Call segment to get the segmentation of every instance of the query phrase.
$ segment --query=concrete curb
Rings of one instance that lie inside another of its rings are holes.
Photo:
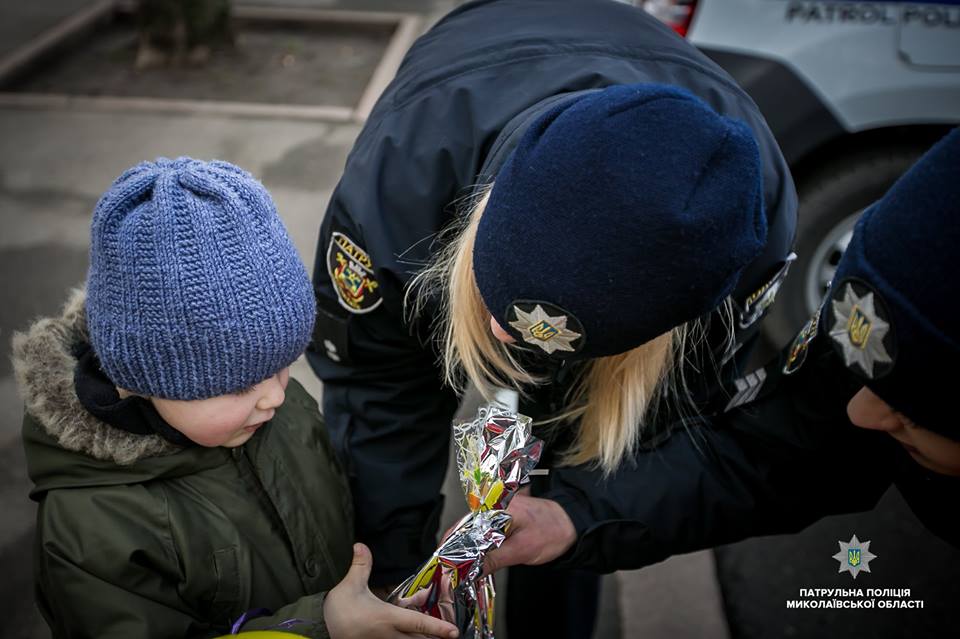
[[[0,92],[0,107],[31,109],[81,109],[95,111],[151,112],[341,122],[362,122],[366,120],[380,95],[396,74],[403,57],[415,39],[422,33],[424,22],[418,15],[393,12],[250,6],[234,6],[234,15],[237,19],[276,22],[370,25],[396,25],[394,32],[359,101],[354,107],[327,105],[301,105],[132,97]],[[135,10],[135,3],[122,0],[103,0],[64,20],[0,61],[0,84],[19,73],[69,39],[77,36],[114,11],[131,12]]]
[[[93,111],[153,112],[176,114],[209,115],[243,117],[255,117],[294,120],[316,120],[336,122],[349,122],[356,118],[355,109],[338,106],[315,106],[172,99],[106,96],[98,97],[60,94],[8,93],[0,93],[0,108],[45,109],[83,109]]]
[[[70,38],[75,36],[90,28],[109,14],[114,10],[115,4],[113,0],[100,0],[100,1],[78,12],[55,25],[32,40],[0,59],[0,85],[7,81],[24,68],[34,63],[41,57]]]
[[[423,25],[421,20],[415,16],[406,16],[401,18],[392,38],[380,62],[374,72],[354,111],[354,119],[361,122],[366,120],[380,95],[395,76],[404,56],[416,38],[421,34]]]

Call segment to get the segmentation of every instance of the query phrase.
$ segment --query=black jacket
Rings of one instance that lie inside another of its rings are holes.
[[[616,84],[652,82],[682,86],[725,115],[741,119],[753,129],[761,154],[769,232],[766,251],[747,269],[733,297],[741,303],[781,268],[794,240],[797,200],[785,161],[756,106],[723,70],[644,11],[609,0],[483,0],[466,4],[444,18],[412,46],[393,81],[381,97],[352,150],[321,227],[314,278],[320,312],[309,362],[324,383],[324,412],[335,443],[348,465],[355,500],[357,537],[371,546],[376,560],[373,584],[398,583],[433,550],[449,444],[450,422],[458,401],[450,390],[441,386],[428,318],[409,323],[404,316],[404,286],[438,249],[437,235],[457,216],[456,200],[492,178],[531,120],[550,106],[572,94]],[[554,470],[551,493],[569,505],[596,476],[585,470]],[[345,251],[361,260],[339,294],[331,274],[343,266]],[[670,539],[679,520],[658,517],[656,538]],[[646,488],[628,483],[610,499],[627,499]]]
[[[783,371],[790,348],[761,370],[755,399],[728,409],[725,405],[738,400],[738,386],[730,382],[698,416],[675,422],[671,436],[655,448],[643,451],[606,480],[588,469],[572,468],[553,473],[552,488],[543,496],[559,501],[575,524],[579,542],[561,559],[562,563],[606,572],[643,567],[674,555],[741,540],[752,536],[798,532],[824,516],[872,509],[904,468],[920,469],[886,433],[854,427],[847,420],[846,405],[863,384],[850,374],[822,334],[811,342],[803,366],[788,376]]]

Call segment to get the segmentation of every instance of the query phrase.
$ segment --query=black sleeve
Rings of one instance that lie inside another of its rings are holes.
[[[429,103],[370,121],[352,150],[321,227],[313,279],[318,305],[317,326],[307,359],[324,384],[323,409],[334,445],[348,470],[355,506],[357,539],[369,545],[375,557],[371,584],[377,586],[399,583],[433,551],[442,501],[440,491],[447,464],[451,421],[457,405],[455,394],[441,383],[436,350],[430,344],[431,309],[424,320],[408,321],[403,297],[410,277],[429,261],[437,234],[452,217],[447,205],[455,198],[459,185],[467,183],[465,167],[473,161],[449,145],[464,143],[453,138],[415,141],[425,125],[440,118],[429,111],[438,107]]]
[[[551,489],[543,496],[557,500],[570,516],[578,532],[578,541],[560,563],[603,572],[638,568],[678,554],[741,540],[750,536],[796,532],[826,515],[872,509],[889,485],[897,449],[884,433],[855,428],[846,421],[845,404],[856,389],[838,381],[838,374],[825,369],[837,366],[830,353],[825,352],[792,376],[779,376],[779,364],[771,365],[768,384],[775,384],[774,390],[758,401],[683,427],[658,448],[638,454],[633,463],[605,479],[597,470],[579,467],[552,470]]]

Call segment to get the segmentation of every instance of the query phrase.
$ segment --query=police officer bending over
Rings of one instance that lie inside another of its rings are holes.
[[[721,382],[739,376],[765,309],[789,261],[796,221],[797,197],[786,164],[756,105],[725,72],[641,8],[607,0],[499,0],[468,2],[445,17],[413,45],[356,141],[321,227],[314,278],[319,310],[310,363],[324,383],[324,413],[335,444],[348,468],[355,505],[357,538],[369,545],[375,558],[371,585],[389,587],[402,581],[434,551],[453,416],[463,369],[475,380],[515,383],[525,392],[520,411],[545,424],[536,433],[550,440],[541,467],[552,467],[550,476],[532,488],[558,517],[574,511],[586,486],[575,485],[630,466],[635,449],[667,437],[674,408],[694,416],[723,390]],[[507,596],[507,628],[513,636],[588,637],[599,593],[596,573],[523,566],[511,571]],[[472,235],[485,243],[481,270],[464,249],[459,278],[425,276],[415,291],[409,284],[426,266],[448,264],[443,250]],[[666,510],[653,521],[654,537],[669,540],[685,534],[676,515]],[[444,316],[459,327],[443,364],[433,329]],[[627,504],[647,491],[642,483],[621,484]],[[518,341],[509,349],[492,337],[494,327]],[[460,294],[467,305],[444,306]]]
[[[638,454],[634,465],[599,483],[588,473],[573,468],[557,476],[567,520],[545,525],[526,515],[534,498],[525,497],[515,514],[514,535],[488,557],[487,569],[530,560],[530,549],[572,536],[576,541],[549,559],[604,571],[637,568],[677,554],[759,535],[794,532],[824,516],[871,509],[893,482],[917,516],[935,535],[960,548],[960,520],[951,506],[960,495],[960,424],[956,417],[956,375],[952,372],[960,358],[958,286],[960,231],[960,129],[956,129],[935,146],[860,218],[823,305],[778,360],[750,377],[763,383],[752,403],[742,403],[744,381],[730,388],[730,401],[685,432],[677,432],[654,451]],[[661,536],[664,518],[671,520],[672,537]],[[838,485],[854,486],[857,490],[835,491]]]

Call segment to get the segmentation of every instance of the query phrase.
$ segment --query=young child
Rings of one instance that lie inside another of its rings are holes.
[[[139,638],[208,637],[244,630],[279,628],[310,637],[394,637],[414,633],[455,638],[453,625],[381,602],[365,587],[372,560],[365,546],[356,546],[351,567],[352,514],[347,482],[334,456],[316,403],[290,375],[288,367],[304,351],[313,331],[315,303],[310,281],[265,188],[245,171],[227,163],[179,159],[143,163],[125,172],[101,198],[94,213],[87,291],[74,293],[60,317],[44,319],[13,339],[16,376],[26,407],[23,436],[35,501],[39,502],[35,566],[38,604],[55,637]]]

